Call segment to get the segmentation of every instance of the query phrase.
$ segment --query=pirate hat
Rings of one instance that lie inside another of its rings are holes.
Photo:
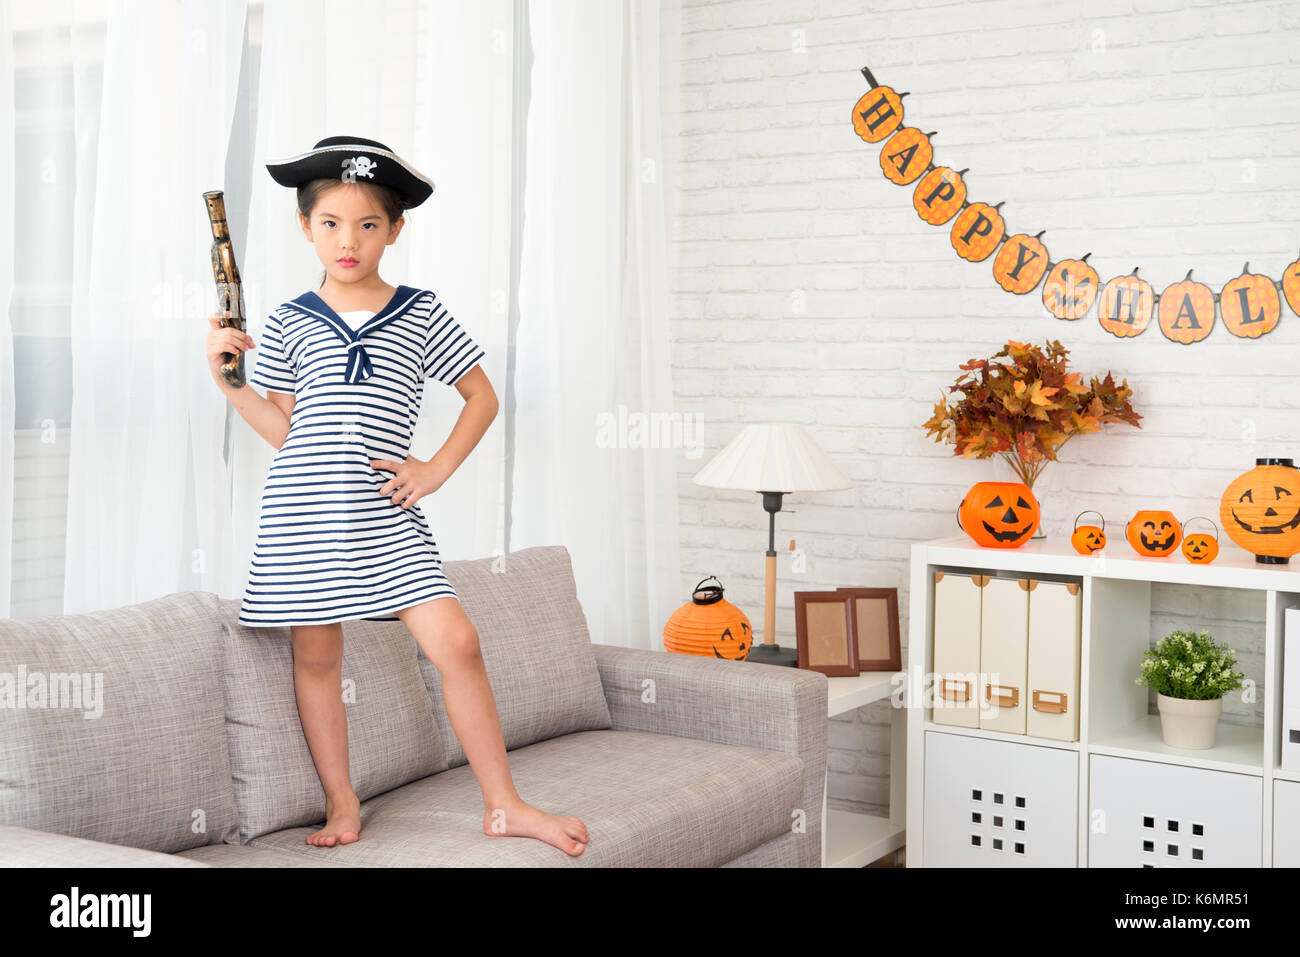
[[[388,186],[396,190],[406,209],[416,207],[426,200],[435,188],[433,182],[420,173],[380,142],[358,136],[332,136],[321,140],[308,152],[267,163],[267,168],[275,182],[287,187],[294,187],[314,179],[338,179],[344,182],[366,182]]]

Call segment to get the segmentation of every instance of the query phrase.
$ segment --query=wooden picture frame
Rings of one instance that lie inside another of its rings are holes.
[[[837,589],[837,593],[846,595],[849,599],[859,671],[898,671],[902,669],[901,641],[898,606],[898,592],[897,588],[845,587]]]
[[[795,591],[794,596],[798,660],[798,668],[820,672],[830,677],[855,676],[859,671],[853,619],[849,597],[836,591],[806,592]]]

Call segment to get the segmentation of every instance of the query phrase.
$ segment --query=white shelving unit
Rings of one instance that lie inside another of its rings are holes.
[[[912,548],[908,662],[909,692],[920,687],[933,671],[932,617],[935,573],[1066,577],[1082,583],[1081,687],[1079,741],[1066,742],[933,723],[924,699],[908,694],[906,839],[909,866],[924,866],[926,749],[933,735],[954,735],[1007,743],[1035,751],[1001,750],[1014,756],[1042,756],[1045,750],[1075,752],[1078,778],[1072,789],[1077,815],[1077,865],[1087,866],[1090,853],[1090,794],[1089,775],[1093,757],[1132,759],[1134,781],[1166,764],[1242,777],[1201,775],[1210,784],[1256,779],[1260,796],[1258,837],[1260,865],[1272,866],[1274,782],[1300,782],[1300,771],[1281,769],[1281,660],[1285,608],[1300,607],[1300,557],[1290,565],[1260,565],[1247,553],[1228,546],[1212,565],[1193,565],[1178,554],[1160,559],[1137,556],[1121,538],[1093,556],[1078,555],[1064,538],[1031,543],[1016,549],[984,549],[963,536],[916,544]],[[1159,716],[1148,714],[1148,691],[1134,682],[1150,639],[1151,583],[1167,583],[1195,588],[1227,588],[1256,592],[1262,611],[1265,657],[1263,727],[1247,727],[1220,721],[1215,747],[1204,751],[1169,748],[1162,741]],[[1168,835],[1151,833],[1152,867],[1173,863],[1188,867],[1191,842],[1177,861],[1159,859]],[[1143,802],[1144,792],[1136,791],[1124,800],[1136,807]],[[1197,860],[1212,864],[1207,851],[1199,850]],[[1222,836],[1221,830],[1207,839],[1209,847]],[[1156,824],[1174,831],[1174,820]],[[1189,822],[1202,810],[1187,810]],[[1295,793],[1284,785],[1278,795]],[[1131,861],[1142,860],[1141,847]],[[1207,827],[1197,823],[1198,836]]]
[[[900,707],[893,709],[891,716],[890,781],[891,794],[889,817],[827,809],[825,788],[823,792],[822,867],[863,867],[901,847],[905,839],[905,798],[906,776],[902,767],[902,759],[906,752],[906,710]],[[903,672],[865,672],[857,676],[828,678],[828,718],[880,700],[887,700],[901,686]]]

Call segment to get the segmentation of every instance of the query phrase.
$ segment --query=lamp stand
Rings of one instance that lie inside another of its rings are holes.
[[[781,510],[783,492],[765,492],[761,493],[763,497],[763,506],[769,517],[769,540],[766,554],[765,615],[763,644],[754,644],[746,660],[766,664],[793,667],[798,667],[797,647],[787,646],[783,647],[775,643],[775,601],[777,558],[775,547],[775,514]]]

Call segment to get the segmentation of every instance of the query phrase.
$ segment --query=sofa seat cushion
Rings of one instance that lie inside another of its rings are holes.
[[[169,854],[10,825],[0,824],[0,868],[31,868],[35,867],[66,868],[168,868],[209,866],[204,862],[185,858],[178,854]],[[230,845],[207,845],[215,849]]]
[[[289,626],[251,627],[238,623],[239,600],[222,599],[220,620],[225,647],[225,713],[235,800],[239,816],[238,843],[243,844],[260,835],[324,820],[326,798],[301,725],[294,684],[292,638]],[[362,800],[445,769],[445,752],[431,702],[417,664],[415,640],[402,622],[351,620],[343,623],[342,690],[347,721],[350,777],[354,790]]]
[[[360,841],[324,849],[303,843],[311,828],[296,828],[258,838],[252,844],[362,866],[612,866],[663,867],[719,866],[792,829],[801,791],[802,761],[791,755],[646,732],[596,730],[553,738],[509,752],[512,775],[521,798],[542,810],[581,818],[589,831],[589,846],[577,858],[536,839],[492,837],[483,833],[484,802],[471,768],[465,764],[363,802]]]
[[[189,590],[115,609],[0,621],[0,822],[118,845],[167,852],[233,839],[237,823],[224,717],[222,645],[215,594]]]
[[[570,732],[611,728],[612,723],[584,613],[578,599],[570,555],[563,545],[531,547],[491,558],[445,562],[444,571],[455,587],[465,613],[477,631],[485,668],[492,688],[507,751]],[[443,705],[440,673],[421,652],[420,664],[447,750],[448,767],[463,766],[468,762]]]
[[[320,856],[314,857],[295,854],[285,851],[262,848],[251,845],[223,844],[206,846],[175,853],[172,857],[185,859],[198,864],[215,867],[268,868],[333,867],[348,866],[335,861],[330,861]]]

